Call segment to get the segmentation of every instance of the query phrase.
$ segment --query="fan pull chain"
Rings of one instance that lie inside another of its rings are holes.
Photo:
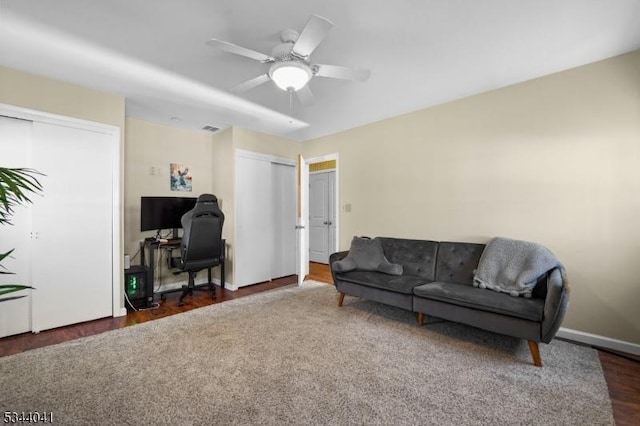
[[[291,88],[288,89],[289,97],[289,115],[291,116],[293,115],[292,111],[292,107],[293,101],[292,103],[293,89]]]

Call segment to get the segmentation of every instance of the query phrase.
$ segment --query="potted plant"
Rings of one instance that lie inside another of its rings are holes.
[[[10,218],[14,211],[14,208],[19,205],[32,202],[30,196],[34,193],[41,193],[42,187],[36,176],[43,175],[36,170],[25,168],[10,168],[0,167],[0,225],[11,225]],[[0,285],[0,296],[33,287],[17,284],[7,284],[5,285]],[[0,274],[14,274],[2,266],[2,261],[11,255],[14,249],[8,251],[0,254]],[[25,296],[12,296],[8,297],[0,298],[0,302],[17,299]]]

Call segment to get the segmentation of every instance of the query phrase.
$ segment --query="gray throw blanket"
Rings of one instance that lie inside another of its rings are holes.
[[[550,250],[538,244],[530,242],[497,237],[492,239],[485,248],[481,256],[473,281],[474,287],[487,288],[497,291],[508,293],[513,296],[522,296],[529,299],[538,279],[544,274],[555,268],[559,268],[564,282],[565,278],[564,267]]]

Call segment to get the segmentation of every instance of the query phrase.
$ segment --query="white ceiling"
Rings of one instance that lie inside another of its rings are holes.
[[[0,64],[6,66],[126,96],[126,116],[194,129],[209,125],[224,128],[234,125],[302,141],[600,60],[640,48],[640,0],[269,0],[0,0]],[[229,88],[267,71],[269,65],[206,46],[207,39],[216,38],[269,54],[285,28],[301,30],[311,14],[319,14],[336,25],[311,56],[312,62],[370,69],[372,78],[363,83],[316,77],[309,83],[317,102],[304,108],[294,96],[291,107],[289,96],[270,82],[239,96],[228,93]]]

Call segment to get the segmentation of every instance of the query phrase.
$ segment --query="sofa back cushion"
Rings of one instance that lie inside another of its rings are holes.
[[[435,270],[436,256],[438,248],[438,242],[427,240],[416,240],[380,237],[385,257],[392,263],[403,265],[403,275],[410,275],[422,278],[431,281],[435,280]]]
[[[441,282],[450,282],[460,284],[473,285],[474,271],[478,266],[485,244],[481,244],[458,242],[440,242],[437,257],[435,280]]]

